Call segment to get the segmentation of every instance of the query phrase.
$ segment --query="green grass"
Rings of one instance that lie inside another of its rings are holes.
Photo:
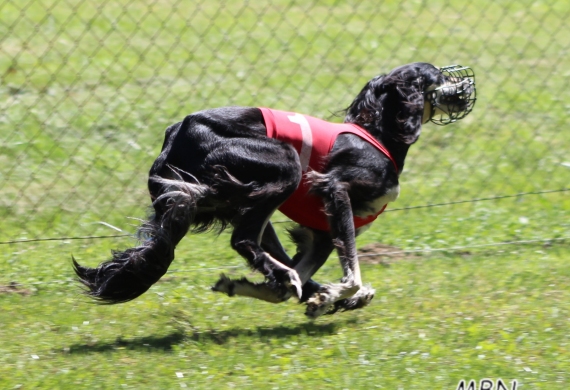
[[[469,199],[564,189],[570,181],[568,124],[570,91],[567,27],[570,5],[560,1],[465,2],[457,0],[421,2],[293,1],[219,2],[121,1],[39,1],[2,3],[0,13],[0,242],[23,239],[116,234],[101,221],[131,233],[149,205],[145,187],[148,168],[158,153],[165,128],[193,111],[223,105],[260,105],[302,112],[338,121],[331,113],[347,106],[368,78],[404,63],[416,61],[473,66],[477,74],[478,101],[473,113],[459,123],[445,128],[426,125],[418,144],[412,147],[401,179],[402,195],[358,242],[359,247],[378,242],[407,250],[471,247],[466,249],[426,252],[380,265],[363,264],[364,280],[378,290],[370,308],[309,321],[303,317],[303,307],[291,302],[276,306],[246,299],[231,299],[208,291],[220,272],[253,277],[228,244],[228,234],[187,237],[180,245],[170,273],[148,293],[133,303],[112,307],[89,305],[72,282],[70,255],[91,266],[107,258],[110,250],[133,245],[129,238],[35,242],[0,246],[0,388],[291,388],[321,388],[452,389],[462,379],[499,378],[518,381],[527,389],[567,389],[569,384],[568,240],[501,246],[476,247],[499,242],[558,239],[570,236],[568,192],[559,192],[428,208],[407,208]],[[333,257],[315,278],[323,283],[340,278],[338,263]]]
[[[365,310],[339,314],[312,322],[303,318],[303,307],[292,302],[276,305],[214,294],[207,290],[222,269],[233,275],[248,274],[241,260],[224,248],[225,238],[191,237],[183,245],[172,273],[145,295],[132,303],[112,307],[91,305],[78,296],[76,287],[68,282],[57,284],[24,284],[32,295],[7,294],[2,296],[1,328],[0,387],[9,389],[21,383],[26,388],[103,388],[130,387],[175,388],[184,383],[191,388],[289,388],[293,386],[327,388],[453,388],[461,379],[480,378],[516,379],[527,388],[567,389],[570,365],[567,328],[569,315],[567,282],[570,275],[567,246],[506,248],[501,254],[495,251],[458,255],[453,253],[421,256],[393,261],[385,265],[363,265],[363,276],[378,290],[373,304]],[[319,280],[332,280],[339,277],[339,268],[331,261],[319,274]],[[214,249],[212,253],[204,249],[191,259],[191,247],[208,244]],[[222,260],[205,260],[214,255]]]

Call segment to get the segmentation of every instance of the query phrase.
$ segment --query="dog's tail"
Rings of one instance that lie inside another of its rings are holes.
[[[173,259],[175,247],[188,231],[193,222],[197,207],[197,202],[208,194],[208,187],[200,184],[194,184],[178,180],[173,180],[156,177],[152,177],[153,184],[159,184],[163,190],[161,195],[156,198],[153,204],[156,213],[140,227],[138,235],[142,242],[139,246],[122,251],[113,251],[113,256],[111,260],[102,263],[96,268],[90,268],[82,266],[73,259],[73,265],[80,282],[87,287],[86,294],[105,304],[115,304],[133,300],[145,292],[165,274]]]

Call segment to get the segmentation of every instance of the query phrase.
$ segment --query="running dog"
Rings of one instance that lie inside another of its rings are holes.
[[[274,303],[282,302],[294,296],[306,305],[306,315],[312,318],[325,314],[365,307],[373,299],[374,289],[362,285],[355,240],[400,193],[399,179],[409,147],[419,139],[422,125],[430,121],[441,126],[460,120],[472,111],[476,100],[475,77],[471,68],[456,65],[439,68],[427,63],[412,63],[394,69],[369,81],[346,110],[344,123],[331,123],[305,115],[266,108],[228,107],[200,111],[167,128],[161,153],[151,167],[148,184],[154,213],[139,229],[140,245],[123,251],[114,251],[112,259],[94,268],[83,267],[73,260],[76,274],[87,288],[86,293],[102,303],[119,303],[132,300],[144,293],[165,274],[174,258],[175,247],[189,231],[196,233],[215,228],[232,228],[231,247],[248,261],[250,267],[262,273],[266,279],[260,283],[253,283],[244,278],[233,280],[223,275],[211,289],[225,294],[251,297]],[[269,219],[277,209],[298,224],[290,233],[298,252],[291,258],[282,247]],[[338,283],[320,284],[311,279],[336,247],[344,275]]]

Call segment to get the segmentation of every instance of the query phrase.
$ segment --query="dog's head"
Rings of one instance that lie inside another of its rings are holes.
[[[439,125],[445,125],[463,118],[471,112],[476,100],[475,78],[473,72],[470,68],[457,65],[439,68],[427,63],[416,62],[395,68],[387,74],[378,76],[369,81],[346,110],[345,122],[358,124],[374,134],[380,132],[386,134],[391,133],[391,137],[407,144],[413,144],[417,139],[421,131],[422,124],[431,121]]]
[[[424,112],[422,122],[430,121],[439,125],[446,125],[462,119],[472,111],[476,100],[475,75],[471,68],[458,65],[447,66],[439,68],[427,63],[413,63],[393,69],[385,78],[385,85],[391,85],[393,89],[397,89],[402,97],[407,96],[409,101],[413,100],[415,104],[419,104],[420,100],[418,95],[422,95]]]

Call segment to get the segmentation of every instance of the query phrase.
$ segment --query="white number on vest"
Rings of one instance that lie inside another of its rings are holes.
[[[288,118],[291,122],[299,125],[301,130],[302,136],[302,145],[301,150],[299,156],[301,164],[302,170],[305,173],[308,169],[309,163],[312,151],[313,143],[312,131],[309,124],[307,120],[303,115],[297,113],[294,115],[288,115]]]

